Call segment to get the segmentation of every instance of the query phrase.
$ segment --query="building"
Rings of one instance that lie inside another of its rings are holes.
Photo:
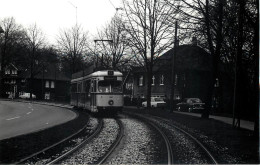
[[[21,82],[19,80],[21,79],[18,76],[18,69],[12,64],[8,64],[5,69],[3,75],[3,88],[4,92],[3,92],[6,97],[10,96],[11,97],[16,97],[19,92],[18,87],[19,85],[20,87]]]
[[[203,102],[206,97],[206,91],[210,81],[210,77],[212,70],[211,62],[211,58],[210,54],[200,47],[196,45],[192,44],[193,45],[182,45],[177,47],[176,51],[174,67],[175,74],[174,95],[174,100],[181,100],[184,98],[194,97],[202,99]],[[160,97],[165,97],[170,98],[172,85],[171,84],[172,56],[174,51],[175,50],[171,49],[157,59],[157,61],[153,69],[152,82],[151,96]],[[147,88],[146,82],[147,80],[147,76],[143,68],[133,68],[134,81],[134,85],[133,94],[134,98],[140,97],[145,99]]]
[[[16,68],[13,64],[9,64],[6,68],[3,82],[4,81],[4,88],[5,97],[9,97],[18,98],[19,96],[20,95],[24,93],[28,93],[32,90],[32,94],[36,95],[36,99],[43,100],[69,101],[70,83],[70,79],[67,77],[56,68],[55,65],[51,65],[47,67],[40,70],[34,77],[32,81],[32,84],[30,84],[30,71],[28,70],[24,70]]]

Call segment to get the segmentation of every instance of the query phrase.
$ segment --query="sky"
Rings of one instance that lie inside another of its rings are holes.
[[[36,23],[39,28],[43,31],[46,36],[47,40],[50,44],[55,44],[55,39],[59,33],[60,30],[63,29],[70,28],[76,24],[76,22],[82,26],[84,30],[89,32],[90,36],[95,36],[98,29],[101,30],[110,20],[114,16],[116,12],[115,8],[123,6],[120,0],[0,0],[0,20],[7,17],[14,17],[17,23],[27,27],[32,24]]]

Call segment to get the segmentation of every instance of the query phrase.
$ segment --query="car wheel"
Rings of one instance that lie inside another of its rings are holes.
[[[151,105],[152,108],[154,108],[154,105]]]

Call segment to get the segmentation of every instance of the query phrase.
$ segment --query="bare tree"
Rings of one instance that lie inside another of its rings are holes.
[[[173,40],[172,34],[174,28],[169,22],[169,14],[173,13],[172,8],[169,7],[165,1],[149,0],[140,1],[138,0],[134,0],[130,1],[124,0],[123,2],[124,6],[124,10],[126,15],[126,19],[124,23],[125,29],[129,36],[130,45],[132,49],[136,56],[136,60],[146,69],[147,75],[147,106],[150,107],[151,105],[150,99],[151,95],[151,85],[154,63],[155,65],[156,60],[162,52],[168,49],[171,44],[172,46]]]
[[[167,0],[167,3],[179,13],[177,18],[182,24],[181,31],[184,36],[195,36],[199,38],[201,42],[199,43],[211,53],[212,57],[211,64],[213,69],[212,70],[211,80],[208,87],[207,92],[207,96],[205,101],[206,105],[205,104],[205,109],[202,113],[202,118],[208,118],[211,107],[212,99],[214,88],[215,83],[218,76],[218,66],[222,48],[223,44],[223,20],[225,0],[218,0],[214,1],[204,0],[206,1],[198,0],[191,0],[193,1],[185,0],[181,0],[180,5],[176,6],[176,0]],[[175,16],[173,20],[177,19]]]
[[[40,72],[38,68],[40,66],[39,63],[39,53],[42,47],[43,48],[45,45],[45,37],[43,33],[39,27],[38,28],[36,24],[33,24],[26,29],[26,41],[25,41],[27,46],[29,62],[30,62],[29,66],[30,72],[30,99],[32,98],[33,82],[34,76],[38,74]]]
[[[87,53],[88,45],[88,33],[83,31],[82,27],[81,26],[76,24],[75,26],[70,29],[68,29],[61,31],[57,39],[57,42],[58,48],[60,51],[62,55],[62,58],[69,63],[70,67],[70,74],[72,74],[81,69],[83,68],[76,63],[78,62],[82,62],[83,58],[83,55]]]
[[[23,45],[24,39],[24,30],[22,26],[16,23],[15,19],[12,17],[8,18],[6,18],[1,21],[0,24],[4,31],[4,35],[0,35],[1,53],[0,51],[1,59],[1,63],[0,67],[1,73],[0,77],[1,75],[0,93],[1,91],[0,95],[3,96],[2,89],[4,84],[3,81],[5,68],[10,62],[14,62],[16,59],[17,54],[19,45]]]
[[[258,47],[258,42],[255,38],[259,38],[259,30],[257,25],[257,21],[259,16],[257,10],[259,6],[259,1],[246,1],[242,0],[238,1],[234,0],[217,0],[213,1],[205,0],[180,0],[181,4],[178,8],[175,4],[176,0],[167,0],[168,4],[179,12],[179,21],[183,23],[181,29],[182,34],[189,36],[195,36],[200,40],[200,45],[211,53],[212,57],[211,63],[213,67],[213,72],[209,89],[207,89],[208,93],[206,103],[206,108],[202,115],[202,117],[208,118],[212,102],[212,96],[216,79],[220,77],[219,66],[220,63],[225,69],[230,78],[231,84],[234,84],[234,96],[230,95],[229,97],[234,98],[233,111],[234,119],[237,118],[237,124],[239,127],[239,120],[242,114],[243,109],[255,109],[256,111],[255,116],[258,116],[258,107],[252,106],[254,108],[248,108],[248,105],[257,105],[257,92],[252,91],[258,91],[257,77],[258,73],[258,55],[256,47]],[[257,127],[259,121],[255,121]],[[235,126],[235,119],[233,123]]]
[[[101,57],[101,62],[106,68],[110,67],[114,69],[119,69],[123,67],[125,67],[125,65],[129,63],[133,56],[131,56],[128,40],[126,37],[127,35],[126,31],[124,30],[123,23],[122,19],[116,14],[112,19],[110,23],[101,31],[98,33],[98,37],[112,41],[113,42],[99,42],[99,45],[97,50],[96,53],[102,54]]]

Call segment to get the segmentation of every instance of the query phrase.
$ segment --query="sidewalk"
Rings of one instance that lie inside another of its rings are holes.
[[[209,118],[220,121],[224,123],[230,124],[231,125],[233,124],[233,120],[232,118],[219,116],[210,115]],[[253,131],[254,129],[254,122],[244,120],[240,120],[240,127],[245,129]],[[201,114],[197,113],[185,112],[173,111],[173,113],[181,114],[186,115],[198,117],[201,117]],[[133,106],[124,106],[131,109],[137,109],[137,107]]]
[[[232,118],[219,116],[209,115],[209,118],[217,120],[231,125],[233,124],[233,120]],[[254,129],[254,122],[244,120],[240,120],[240,127],[243,128],[253,131]],[[199,117],[201,117],[201,114],[196,113],[184,112],[173,111],[173,113],[177,113],[187,115]]]

